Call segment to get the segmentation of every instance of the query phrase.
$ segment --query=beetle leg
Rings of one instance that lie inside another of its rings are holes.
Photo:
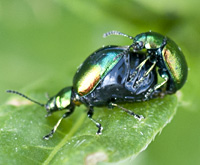
[[[58,121],[51,131],[50,133],[43,137],[43,139],[47,140],[51,137],[52,137],[55,132],[63,119],[69,116],[73,113],[74,109],[73,107],[72,109],[69,110],[71,111],[66,112]]]
[[[144,81],[146,76],[152,71],[156,64],[156,62],[153,63],[153,64],[144,74],[137,82],[136,80],[136,86],[135,84],[134,88],[137,88],[139,85],[140,84]]]
[[[159,84],[156,84],[153,89],[151,88],[149,89],[145,95],[145,97],[147,100],[149,96],[156,90],[165,84],[166,84],[169,79],[169,76],[166,74],[162,74],[161,77],[165,80]]]
[[[135,71],[131,74],[129,78],[130,78],[129,81],[132,81],[132,77],[133,79],[136,75],[136,74],[140,72],[142,68],[150,57],[149,55],[145,60],[144,60],[136,67]]]
[[[127,37],[132,40],[135,38],[133,37],[128,35],[120,32],[118,31],[112,30],[114,31],[110,31],[108,32],[103,34],[103,36],[104,38],[112,35],[120,35],[126,37]]]
[[[144,118],[142,115],[135,114],[134,112],[130,110],[118,105],[119,104],[111,103],[109,104],[114,107],[118,107],[120,109],[133,116],[135,116],[133,117],[140,120]]]
[[[98,129],[99,130],[95,133],[98,135],[102,134],[103,127],[102,127],[100,123],[99,123],[95,120],[92,118],[94,112],[93,107],[89,107],[89,111],[88,111],[87,115],[92,122],[95,123],[95,124]]]
[[[146,77],[153,69],[156,64],[156,62],[154,62],[152,66],[149,68],[147,72],[144,72],[146,73],[142,76]]]

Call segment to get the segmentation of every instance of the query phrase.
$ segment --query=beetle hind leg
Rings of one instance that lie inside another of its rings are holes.
[[[130,110],[118,105],[119,104],[111,103],[110,102],[110,106],[119,108],[120,109],[133,116],[135,116],[133,117],[139,120],[143,119],[145,118],[141,115],[139,115]]]
[[[89,107],[89,111],[88,111],[87,115],[91,121],[95,124],[98,129],[99,130],[95,133],[98,135],[101,135],[102,133],[103,128],[100,123],[99,124],[96,120],[95,121],[92,117],[94,113],[93,107]]]

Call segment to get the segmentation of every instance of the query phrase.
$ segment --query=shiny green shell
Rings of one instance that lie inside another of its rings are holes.
[[[172,79],[173,79],[176,90],[179,90],[184,84],[187,78],[188,70],[187,64],[184,56],[181,50],[176,44],[175,42],[168,38],[166,46],[163,48],[162,52],[162,56],[165,63],[166,68],[167,68]]]
[[[120,56],[121,57],[116,56],[119,55],[122,51],[121,47],[113,46],[108,46],[98,50],[91,55],[81,64],[76,73],[73,80],[73,87],[75,91],[78,95],[83,96],[88,94],[99,84],[100,80],[104,78],[107,74],[108,72],[112,70],[112,69],[119,61],[122,57]]]
[[[139,42],[142,41],[144,45],[144,48],[147,49],[160,48],[162,45],[165,38],[164,36],[158,33],[154,32],[145,32],[147,33],[142,33],[138,35],[134,38],[135,42]]]
[[[164,62],[166,68],[170,76],[170,77],[173,81],[175,87],[175,91],[181,88],[184,84],[187,78],[188,70],[187,64],[184,56],[182,52],[176,43],[169,38],[162,35],[158,33],[154,32],[145,32],[147,33],[142,33],[136,36],[135,38],[135,42],[137,42],[141,41],[144,43],[144,47],[145,49],[149,49],[160,48],[163,44],[164,40],[166,40],[166,44],[162,50],[162,51],[161,55]]]
[[[63,89],[58,93],[58,94],[51,98],[49,100],[46,105],[46,108],[49,110],[53,111],[58,109],[61,110],[66,108],[70,105],[71,101],[72,89],[71,87],[67,87]]]

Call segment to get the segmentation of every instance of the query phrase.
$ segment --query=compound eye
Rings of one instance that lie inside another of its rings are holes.
[[[135,51],[139,51],[139,50],[143,49],[144,45],[143,46],[143,41],[135,41],[132,46]]]
[[[139,43],[138,41],[138,45],[141,49],[143,46],[143,42],[141,40]]]
[[[136,50],[140,50],[143,49],[143,42],[141,41],[137,42],[136,43],[135,48]]]

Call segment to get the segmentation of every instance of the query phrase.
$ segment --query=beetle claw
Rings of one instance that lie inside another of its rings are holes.
[[[142,115],[139,115],[135,114],[134,117],[140,121],[143,119],[144,119],[146,118]]]
[[[100,123],[100,128],[98,125],[97,127],[99,128],[97,132],[96,131],[96,135],[101,135],[102,133],[103,128]]]

